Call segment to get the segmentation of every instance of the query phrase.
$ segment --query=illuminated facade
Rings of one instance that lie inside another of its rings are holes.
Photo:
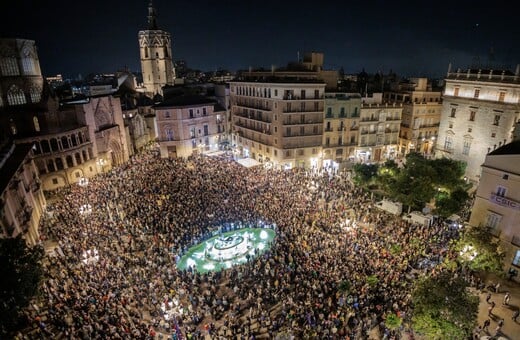
[[[512,140],[514,124],[520,119],[520,67],[517,67],[515,73],[507,71],[469,69],[465,71],[459,70],[455,72],[448,71],[443,98],[442,115],[436,147],[435,157],[446,157],[463,161],[467,163],[466,175],[472,182],[479,182],[481,167],[487,154]]]
[[[520,157],[520,140],[516,140],[489,153],[485,158],[470,220],[469,225],[489,228],[490,232],[501,240],[501,246],[506,252],[505,265],[508,270],[510,264],[520,269],[520,175],[519,171]]]
[[[187,157],[193,154],[210,152],[219,150],[222,142],[225,138],[225,120],[226,110],[212,100],[205,97],[197,96],[178,96],[154,106],[157,124],[158,141],[160,146],[161,157]]]
[[[302,80],[272,77],[263,80],[259,79],[230,82],[230,94],[232,125],[232,144],[236,153],[243,157],[250,157],[260,162],[267,163],[277,168],[286,169],[294,167],[320,167],[322,151],[325,83],[315,79]]]
[[[438,134],[440,123],[442,107],[441,91],[433,91],[426,78],[412,78],[408,84],[399,84],[399,91],[385,93],[385,99],[403,104],[403,109],[400,129],[399,142],[399,152],[403,156],[413,151],[421,153],[427,156],[431,155],[434,151],[434,147]]]
[[[396,158],[398,154],[399,138],[399,133],[403,108],[401,103],[383,102],[381,94],[374,94],[374,97],[368,98],[362,98],[363,103],[361,107],[359,122],[359,143],[356,152],[356,160],[364,162],[368,162],[372,161],[377,162]]]
[[[159,29],[157,24],[155,8],[150,0],[148,8],[148,30],[139,31],[138,36],[140,51],[140,57],[143,80],[143,84],[146,94],[152,97],[156,94],[162,95],[162,87],[166,85],[174,85],[175,77],[175,70],[173,65],[171,43],[171,37],[170,33]]]
[[[359,94],[355,93],[331,93],[327,92],[325,96],[324,104],[325,108],[323,126],[323,138],[322,142],[323,146],[323,166],[326,167],[338,168],[342,162],[349,159],[354,160],[356,148],[359,141],[358,135],[359,131],[361,104],[361,98]]]
[[[32,144],[16,144],[7,143],[1,147],[0,154],[0,237],[15,237],[20,235],[24,238],[28,245],[34,245],[40,242],[38,227],[41,215],[45,212],[46,202],[38,176],[37,170],[32,159]]]

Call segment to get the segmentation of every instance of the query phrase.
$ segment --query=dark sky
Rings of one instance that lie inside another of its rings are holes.
[[[172,33],[174,59],[185,59],[190,67],[205,70],[223,68],[233,70],[256,66],[286,65],[288,61],[296,60],[298,51],[322,51],[325,55],[325,67],[338,70],[342,65],[346,73],[356,73],[364,69],[369,72],[392,70],[404,76],[443,76],[450,61],[454,67],[465,68],[477,60],[482,64],[489,64],[489,49],[494,49],[494,65],[507,65],[513,69],[520,60],[520,20],[512,2],[502,1],[376,1],[240,0],[155,0],[159,27]],[[137,34],[140,29],[145,29],[148,0],[33,1],[25,0],[2,0],[0,6],[0,36],[35,39],[38,49],[43,75],[62,74],[67,77],[94,72],[111,72],[127,65],[132,71],[140,71]]]

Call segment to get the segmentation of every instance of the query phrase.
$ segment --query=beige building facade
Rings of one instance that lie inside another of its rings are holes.
[[[162,87],[166,85],[174,85],[175,81],[175,70],[173,64],[171,44],[171,34],[158,28],[155,9],[150,1],[148,8],[148,30],[139,31],[138,36],[143,84],[146,94],[152,97],[157,94],[162,95]]]
[[[511,265],[520,271],[520,264],[520,139],[498,148],[487,155],[484,162],[473,208],[469,223],[469,225],[489,228],[490,232],[500,239],[502,247],[506,252],[505,265],[507,271]]]
[[[363,162],[378,162],[396,158],[398,156],[399,138],[399,134],[403,107],[402,103],[388,102],[384,102],[381,100],[367,100],[370,98],[362,98],[363,103],[361,107],[359,122],[359,143],[356,152],[356,160]]]
[[[235,81],[230,83],[230,95],[232,126],[232,142],[235,152],[242,157],[249,157],[279,169],[287,169],[295,167],[320,167],[322,152],[324,105],[325,82],[317,80],[298,80],[272,77],[268,80],[244,81]]]
[[[184,96],[175,98],[154,106],[157,123],[157,131],[161,157],[188,157],[194,154],[199,154],[218,151],[225,137],[225,122],[226,110],[213,100],[204,97],[196,96]]]
[[[467,163],[466,174],[469,180],[477,183],[480,179],[481,166],[487,154],[512,140],[514,125],[520,118],[520,67],[517,67],[515,73],[507,71],[469,69],[465,71],[459,69],[455,72],[448,71],[443,98],[442,114],[436,148],[436,157],[446,157],[463,161]]]
[[[356,154],[356,148],[359,142],[359,135],[361,103],[361,96],[356,93],[347,93],[327,92],[325,95],[324,104],[325,108],[324,113],[322,146],[323,150],[323,167],[328,168],[339,169],[342,162],[350,160],[353,161]]]
[[[32,159],[33,144],[7,144],[2,147],[0,161],[0,237],[16,237],[20,235],[24,238],[27,244],[31,246],[39,243],[40,239],[38,227],[40,219],[46,208],[46,202],[38,176],[38,172]]]
[[[426,156],[432,155],[438,137],[442,108],[442,100],[440,91],[433,91],[426,78],[411,78],[409,83],[405,84],[400,84],[398,91],[385,93],[385,99],[403,104],[403,108],[399,139],[399,152],[402,157],[410,152],[419,152]]]

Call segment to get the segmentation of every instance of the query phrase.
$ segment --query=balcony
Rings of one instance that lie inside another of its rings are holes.
[[[324,99],[324,96],[318,96],[302,97],[294,95],[284,95],[283,100],[319,100]]]
[[[333,132],[334,131],[333,128],[326,128],[325,127],[324,132]]]
[[[252,121],[256,121],[266,123],[270,123],[272,122],[270,118],[268,117],[262,117],[260,118],[255,116],[257,115],[242,113],[244,112],[240,112],[235,114],[234,113],[234,117],[239,117],[247,119]]]
[[[238,102],[234,104],[235,106],[249,109],[253,109],[265,111],[271,111],[271,107],[270,109],[268,106],[257,104],[249,104]]]
[[[320,121],[307,120],[302,122],[300,121],[284,120],[283,123],[284,126],[289,126],[308,125],[314,125],[318,124],[321,126],[323,123]]]
[[[241,128],[248,130],[253,131],[267,135],[271,135],[271,133],[270,129],[259,129],[248,125],[243,123],[241,124],[237,122],[235,122],[235,125]]]

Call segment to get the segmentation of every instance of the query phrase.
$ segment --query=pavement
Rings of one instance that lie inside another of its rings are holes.
[[[520,316],[515,323],[512,319],[513,312],[520,308],[520,284],[509,280],[500,278],[495,275],[490,274],[485,277],[486,288],[491,284],[500,283],[499,291],[495,292],[487,288],[479,294],[480,300],[478,316],[478,325],[482,326],[487,318],[491,321],[488,332],[484,331],[480,333],[481,339],[489,339],[490,336],[501,340],[505,339],[514,340],[520,340]],[[507,306],[503,304],[505,293],[510,292],[511,298]],[[497,335],[495,331],[497,327],[498,323],[502,319],[504,322],[501,332]],[[488,309],[491,305],[491,302],[495,302],[495,306],[490,317],[488,315]],[[488,293],[491,293],[491,298],[488,303],[486,299]]]

